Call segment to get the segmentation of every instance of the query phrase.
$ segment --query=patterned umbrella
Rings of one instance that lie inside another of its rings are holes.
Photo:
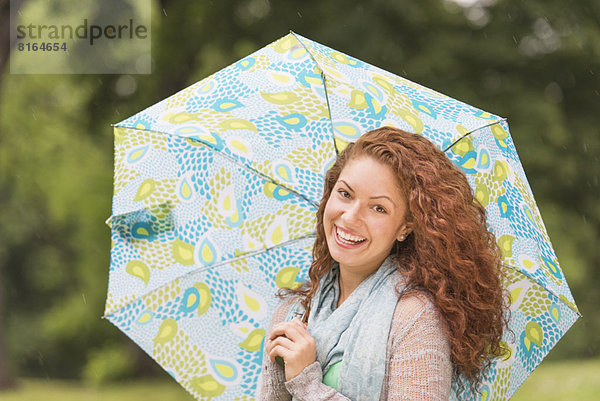
[[[579,316],[534,200],[504,119],[453,99],[293,33],[291,33],[234,64],[115,125],[115,164],[113,208],[110,220],[112,243],[106,318],[135,341],[197,399],[250,400],[257,395],[264,335],[271,315],[279,302],[274,295],[279,288],[296,286],[306,279],[314,236],[315,212],[321,196],[324,175],[340,150],[367,131],[387,124],[428,137],[463,169],[488,215],[488,223],[502,249],[512,312],[510,326],[514,335],[504,337],[511,353],[495,361],[478,394],[453,386],[452,399],[508,399]]]

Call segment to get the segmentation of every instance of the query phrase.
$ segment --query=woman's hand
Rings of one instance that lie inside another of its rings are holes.
[[[304,368],[312,363],[316,360],[316,344],[314,339],[309,333],[304,323],[299,318],[295,318],[288,322],[283,322],[275,325],[269,336],[269,340],[266,345],[266,350],[272,362],[276,356],[282,357],[284,362],[286,382],[300,374]]]

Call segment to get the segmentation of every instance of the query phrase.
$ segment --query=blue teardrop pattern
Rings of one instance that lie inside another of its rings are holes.
[[[228,98],[230,99],[223,99],[219,100],[212,105],[211,108],[212,109],[219,112],[230,112],[238,108],[243,107],[244,107],[244,104],[233,98]]]
[[[196,90],[196,94],[199,96],[205,96],[210,94],[216,89],[217,85],[215,81],[215,80],[210,79],[208,80],[201,81]]]
[[[422,101],[413,100],[412,103],[413,107],[419,111],[424,113],[431,117],[431,118],[435,119],[437,118],[437,114],[433,108],[431,107],[429,103],[426,103]]]
[[[233,213],[225,218],[225,221],[228,226],[232,228],[237,228],[241,226],[245,219],[246,214],[242,207],[242,203],[238,198],[235,203],[235,209]]]
[[[246,71],[250,69],[254,65],[256,61],[254,57],[246,57],[235,64],[235,65],[238,69],[242,71]]]
[[[335,135],[341,138],[346,141],[353,142],[359,138],[362,133],[362,127],[361,127],[354,123],[349,121],[339,121],[332,123]]]
[[[134,224],[131,228],[131,234],[133,238],[143,240],[152,241],[156,238],[156,234],[150,222],[139,222]]]
[[[474,151],[468,151],[460,160],[458,163],[465,173],[470,175],[475,174],[477,173],[476,164],[477,153]]]
[[[139,162],[144,159],[144,158],[148,153],[151,148],[149,144],[145,145],[134,148],[128,152],[127,157],[126,159],[128,164],[134,164]]]
[[[183,295],[181,303],[180,310],[185,313],[189,313],[194,312],[200,303],[200,295],[199,290],[193,287],[188,287]]]
[[[209,132],[203,128],[195,125],[186,125],[178,127],[174,130],[174,135],[183,137],[187,137],[196,138],[209,135]]]
[[[305,116],[301,114],[297,113],[294,113],[283,116],[276,117],[276,120],[287,129],[298,131],[302,129],[307,124],[307,120]]]
[[[563,277],[559,268],[556,262],[553,260],[545,256],[542,256],[543,261],[544,265],[551,274],[558,279],[562,280],[564,278]]]
[[[222,384],[227,386],[234,385],[238,383],[240,379],[240,367],[235,361],[222,358],[214,357],[208,359],[208,364],[212,371],[214,378]]]
[[[153,321],[154,316],[154,312],[150,310],[144,310],[138,317],[136,320],[137,323],[140,324],[144,325],[152,323]]]
[[[280,180],[284,183],[293,184],[296,182],[296,177],[295,173],[294,168],[289,162],[280,161],[273,164],[272,173],[273,171],[274,176]]]
[[[196,245],[194,253],[194,258],[197,265],[202,266],[210,266],[216,263],[220,258],[220,254],[218,249],[209,238],[210,237],[206,237]]]
[[[487,148],[482,146],[478,149],[477,156],[477,160],[476,169],[481,172],[486,172],[490,170],[491,166],[491,158],[489,152]]]
[[[191,180],[192,176],[191,172],[182,176],[177,184],[176,189],[176,193],[180,201],[187,202],[193,200],[195,193],[194,186]]]

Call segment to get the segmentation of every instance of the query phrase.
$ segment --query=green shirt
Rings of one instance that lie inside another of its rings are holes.
[[[341,359],[340,361],[330,366],[330,367],[326,373],[323,378],[323,383],[329,386],[335,390],[338,390],[337,386],[338,382],[339,373],[341,366],[341,361],[342,363]]]

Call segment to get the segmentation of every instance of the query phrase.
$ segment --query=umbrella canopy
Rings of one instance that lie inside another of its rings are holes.
[[[307,278],[314,238],[315,215],[322,192],[324,175],[340,151],[363,133],[386,124],[426,136],[465,172],[477,198],[487,210],[488,224],[502,250],[511,305],[510,330],[503,339],[511,352],[494,361],[479,393],[453,385],[451,399],[508,399],[579,316],[573,299],[554,252],[504,120],[296,34],[291,33],[234,64],[115,125],[115,167],[113,208],[110,220],[112,243],[106,318],[134,340],[197,399],[249,400],[257,395],[262,359],[262,345],[271,314],[279,303],[274,293],[280,288],[294,287]]]

